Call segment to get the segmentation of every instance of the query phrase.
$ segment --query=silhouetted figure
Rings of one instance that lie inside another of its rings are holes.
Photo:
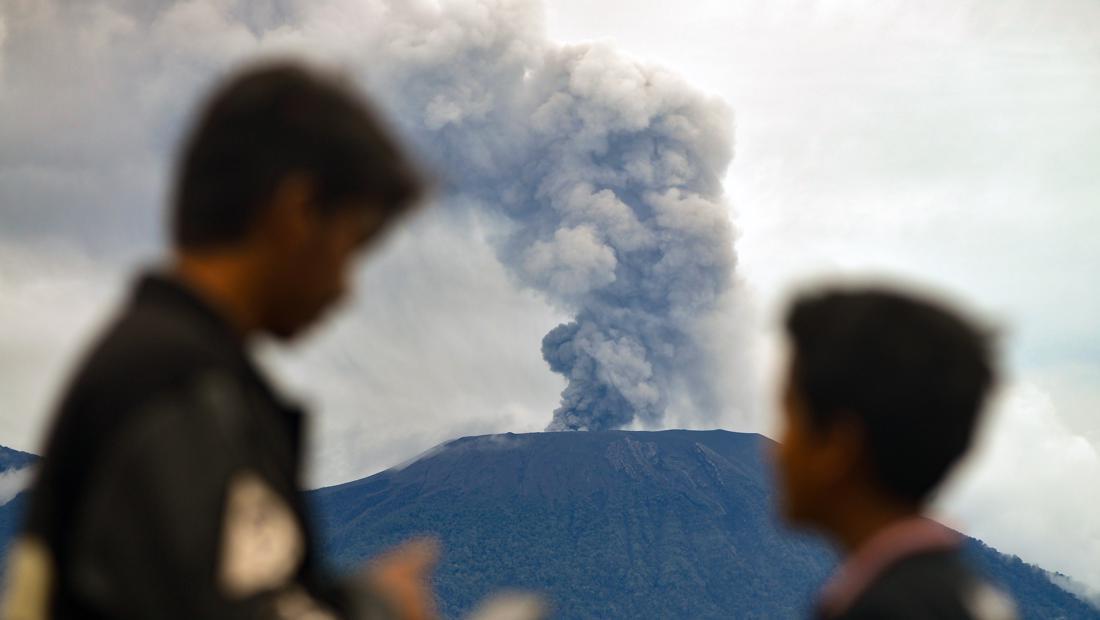
[[[184,147],[175,182],[171,217],[172,255],[169,267],[140,277],[123,309],[90,350],[62,399],[33,489],[25,531],[12,553],[6,618],[428,618],[433,612],[425,580],[435,553],[430,543],[419,543],[378,560],[368,579],[352,585],[328,580],[318,568],[308,521],[298,486],[305,415],[273,390],[249,357],[248,344],[260,334],[289,340],[313,324],[344,295],[353,260],[418,200],[423,186],[410,163],[364,102],[339,80],[292,64],[267,64],[234,76],[209,99]]]
[[[817,612],[822,619],[1006,619],[1016,617],[1011,601],[976,575],[961,556],[963,536],[921,515],[929,495],[969,446],[976,421],[994,381],[989,336],[953,312],[929,301],[881,289],[834,289],[803,296],[794,303],[785,321],[791,352],[783,398],[784,429],[775,455],[783,516],[791,523],[820,531],[839,545],[845,560],[821,595]]]

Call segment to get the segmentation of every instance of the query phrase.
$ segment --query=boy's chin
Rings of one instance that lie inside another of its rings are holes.
[[[794,529],[807,530],[816,529],[818,523],[809,512],[800,508],[797,504],[793,504],[785,501],[781,501],[778,507],[778,514],[783,524],[790,528]]]

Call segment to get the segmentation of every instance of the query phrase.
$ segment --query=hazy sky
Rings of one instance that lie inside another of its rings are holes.
[[[413,135],[484,136],[506,143],[516,130],[499,119],[483,92],[505,96],[507,67],[559,63],[568,77],[578,56],[599,61],[593,101],[632,106],[631,88],[605,86],[639,67],[660,66],[732,111],[733,160],[725,179],[738,263],[737,349],[747,355],[722,367],[752,372],[752,380],[730,374],[731,400],[753,405],[724,408],[707,418],[674,414],[666,424],[762,431],[771,427],[770,382],[780,352],[774,320],[792,287],[818,276],[900,278],[944,292],[1003,330],[1008,378],[977,455],[940,503],[944,518],[1002,550],[1065,573],[1100,590],[1100,289],[1093,285],[1100,262],[1100,56],[1100,4],[1093,2],[885,2],[592,0],[408,2],[329,2],[204,0],[185,2],[0,0],[0,444],[34,450],[65,367],[119,299],[134,268],[159,255],[159,220],[173,148],[190,110],[213,77],[254,54],[291,49],[341,61],[368,85],[397,85],[386,104]],[[541,359],[540,339],[573,310],[517,276],[496,241],[509,230],[499,212],[473,204],[428,210],[374,253],[360,274],[360,294],[338,319],[292,351],[265,353],[277,377],[318,409],[312,481],[330,484],[368,474],[460,434],[542,430],[565,384]],[[427,99],[424,116],[392,107]],[[505,147],[479,144],[488,167]],[[560,45],[602,40],[592,54]],[[582,99],[576,80],[562,88]]]
[[[941,503],[946,517],[1001,548],[1067,572],[1100,588],[1100,335],[1100,179],[1100,8],[1096,2],[712,2],[558,0],[549,3],[548,26],[554,40],[605,39],[632,54],[673,67],[695,85],[728,100],[736,114],[736,154],[726,182],[739,232],[740,270],[767,324],[793,286],[815,276],[894,276],[935,288],[958,299],[1003,330],[1008,378],[982,452]]]

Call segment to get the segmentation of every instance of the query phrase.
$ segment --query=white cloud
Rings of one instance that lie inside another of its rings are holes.
[[[34,467],[23,467],[25,468],[4,471],[0,473],[0,505],[5,504],[26,488],[30,484],[34,471]]]
[[[0,444],[28,451],[38,451],[45,420],[67,378],[75,357],[82,348],[90,343],[94,329],[106,321],[110,306],[121,297],[122,278],[64,241],[57,240],[28,247],[12,243],[0,244],[0,366]]]
[[[982,452],[947,501],[968,530],[1000,548],[1100,587],[1094,568],[1096,530],[1088,518],[1100,513],[1100,478],[1092,459],[1100,445],[1100,345],[1100,290],[1091,284],[1100,265],[1100,211],[1095,208],[1100,182],[1092,170],[1100,157],[1100,5],[1089,1],[1063,0],[1039,6],[1029,1],[815,2],[700,0],[688,8],[671,0],[630,1],[548,0],[548,24],[553,38],[570,41],[597,39],[673,67],[693,84],[728,100],[737,113],[737,156],[725,181],[737,215],[740,272],[757,310],[747,315],[765,336],[755,359],[763,381],[772,381],[780,357],[774,322],[793,284],[821,277],[881,275],[933,284],[1005,329],[1006,365],[1016,378]]]
[[[1001,551],[1018,555],[1027,561],[1068,575],[1090,587],[1094,593],[1100,593],[1100,522],[1096,518],[1100,495],[1100,454],[1097,445],[1069,429],[1059,414],[1058,399],[1037,385],[1023,381],[1008,386],[971,458],[958,473],[939,501],[939,510],[949,521]]]

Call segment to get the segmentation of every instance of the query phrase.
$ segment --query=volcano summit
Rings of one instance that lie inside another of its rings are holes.
[[[509,434],[462,438],[440,445],[406,466],[312,493],[326,552],[338,567],[351,568],[376,552],[414,534],[433,534],[442,540],[445,552],[436,583],[445,614],[458,616],[491,591],[502,588],[537,590],[549,596],[559,618],[806,618],[815,592],[836,562],[831,550],[815,540],[786,531],[776,520],[765,452],[772,442],[762,436],[721,431],[670,431],[652,432],[618,431]],[[970,555],[979,569],[1015,595],[1025,618],[1099,618],[1100,613],[1050,582],[1048,573],[970,540]]]

